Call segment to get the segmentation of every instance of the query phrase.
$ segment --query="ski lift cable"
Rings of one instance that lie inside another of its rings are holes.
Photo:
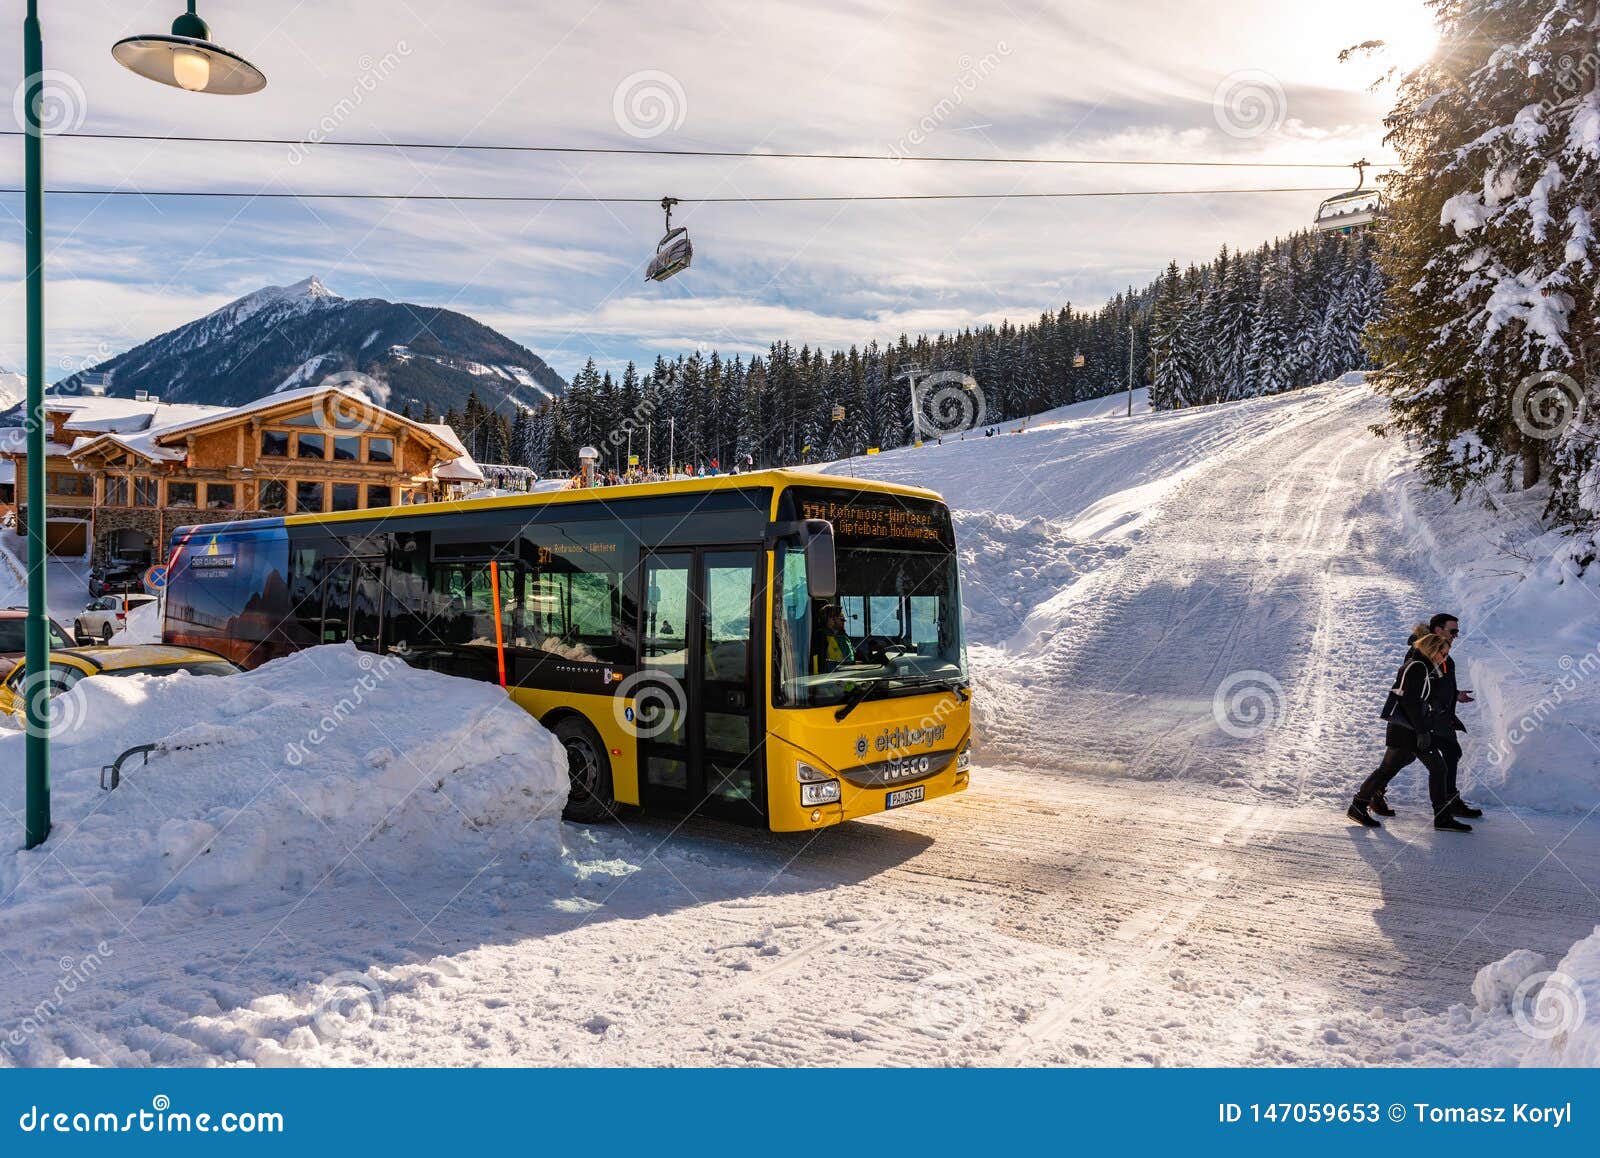
[[[205,190],[150,190],[130,188],[54,188],[43,191],[50,196],[241,199],[246,200],[327,200],[519,203],[646,204],[660,205],[662,199],[652,196],[541,195],[505,194],[439,194]],[[1261,187],[1033,192],[798,195],[681,197],[671,199],[684,204],[747,204],[1058,199],[1327,193],[1339,190],[1338,186]],[[20,187],[3,187],[0,195],[22,194]]]
[[[912,155],[716,149],[669,149],[634,146],[569,146],[495,143],[458,143],[361,139],[311,141],[301,138],[153,134],[71,131],[52,135],[54,139],[118,140],[167,143],[256,144],[304,148],[388,148],[407,150],[467,151],[548,154],[645,156],[758,160],[765,159],[1026,165],[1294,169],[1344,169],[1348,164],[1329,162],[1127,159],[1058,157],[982,157],[951,155]],[[1399,168],[1399,162],[1377,162],[1371,168]],[[0,130],[0,136],[22,136],[21,130]]]

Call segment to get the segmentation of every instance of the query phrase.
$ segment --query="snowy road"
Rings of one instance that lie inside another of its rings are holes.
[[[10,976],[0,991],[0,1022],[10,1026],[51,992],[54,962],[108,937],[100,984],[81,990],[14,1055],[24,1063],[491,1064],[1480,1064],[1518,1059],[1531,1043],[1510,1022],[1463,1010],[1477,969],[1523,947],[1557,958],[1600,922],[1600,818],[1512,809],[1477,787],[1492,811],[1469,838],[1432,832],[1414,772],[1392,794],[1402,816],[1378,833],[1348,827],[1337,804],[1377,757],[1376,701],[1411,621],[1441,602],[1441,581],[1404,535],[1390,498],[1403,449],[1366,432],[1382,409],[1361,387],[1320,389],[1202,411],[1080,422],[859,460],[848,468],[939,487],[958,510],[985,750],[968,794],[806,838],[654,816],[593,830],[562,826],[568,850],[559,872],[528,858],[398,880],[354,862],[307,893],[285,889],[272,904],[154,904],[127,922],[86,902],[75,926],[21,958],[0,925]]]

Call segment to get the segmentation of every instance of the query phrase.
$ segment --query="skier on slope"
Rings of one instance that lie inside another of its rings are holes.
[[[1454,739],[1454,680],[1446,680],[1444,668],[1451,648],[1451,639],[1418,625],[1380,715],[1387,721],[1384,755],[1378,767],[1363,781],[1346,813],[1350,819],[1366,827],[1379,828],[1382,824],[1370,813],[1375,802],[1383,799],[1388,784],[1397,773],[1414,761],[1421,760],[1429,773],[1429,794],[1434,813],[1434,827],[1442,831],[1471,832],[1471,827],[1457,818],[1449,781],[1450,771],[1438,738]],[[1393,815],[1385,802],[1382,814]]]

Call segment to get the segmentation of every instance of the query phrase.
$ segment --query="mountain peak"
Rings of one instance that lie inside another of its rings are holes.
[[[340,296],[326,287],[317,276],[312,275],[288,287],[284,287],[286,296],[301,296],[313,298],[322,298],[339,299]]]
[[[343,298],[329,290],[317,276],[313,275],[292,284],[283,286],[267,286],[247,294],[214,311],[208,318],[225,318],[233,324],[241,323],[265,309],[276,309],[297,312],[343,302]]]

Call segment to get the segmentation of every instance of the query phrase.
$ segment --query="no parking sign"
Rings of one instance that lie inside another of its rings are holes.
[[[163,592],[168,582],[168,568],[166,564],[158,564],[151,566],[143,575],[143,585],[147,593],[157,595]]]

